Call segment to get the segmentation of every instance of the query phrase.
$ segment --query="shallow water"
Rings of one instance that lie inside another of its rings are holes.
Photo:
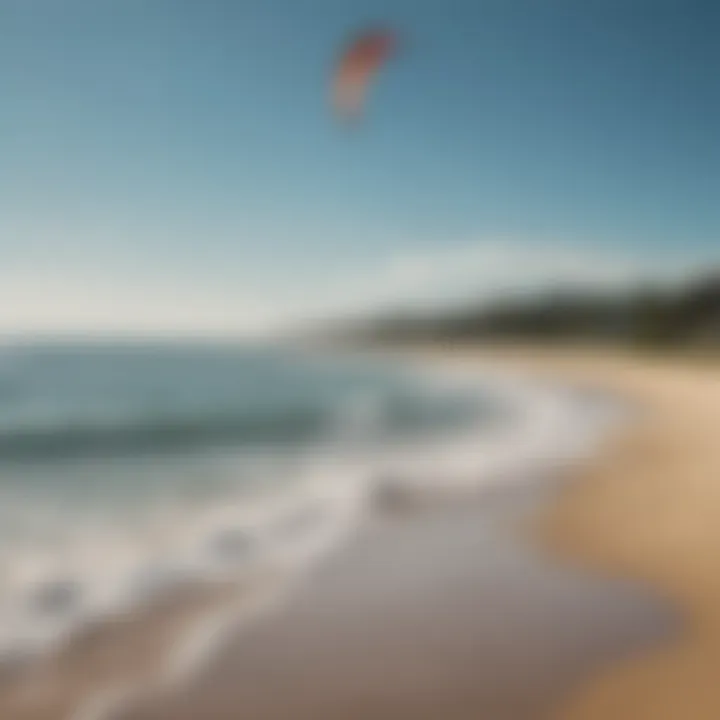
[[[422,502],[463,495],[477,487],[505,485],[553,471],[591,452],[606,426],[617,419],[613,403],[512,378],[407,366],[399,362],[299,357],[276,350],[243,348],[108,346],[25,348],[6,353],[2,367],[6,411],[0,425],[0,498],[4,523],[0,532],[0,648],[6,660],[32,660],[64,645],[90,624],[141,614],[161,598],[198,583],[210,589],[240,582],[258,589],[271,576],[274,596],[281,596],[327,553],[362,526],[368,505],[382,493]],[[232,613],[239,618],[248,614],[242,596]]]
[[[376,465],[401,458],[418,443],[435,448],[463,432],[476,432],[493,423],[497,405],[479,386],[452,387],[378,364],[355,364],[297,357],[288,352],[264,348],[119,345],[5,348],[0,366],[0,656],[40,652],[92,616],[117,612],[184,577],[212,577],[240,572],[250,559],[261,563],[263,555],[302,555],[330,540],[352,516]]]

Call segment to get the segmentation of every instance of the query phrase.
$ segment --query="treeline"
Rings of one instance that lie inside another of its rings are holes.
[[[568,290],[510,299],[430,316],[394,316],[366,323],[352,331],[355,337],[396,342],[406,340],[469,339],[542,341],[607,341],[659,346],[700,345],[720,345],[720,270],[681,288],[645,287],[623,292],[587,292],[579,290]]]

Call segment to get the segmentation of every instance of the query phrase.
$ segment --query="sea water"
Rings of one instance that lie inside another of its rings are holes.
[[[460,488],[532,472],[540,462],[554,462],[583,449],[595,434],[595,424],[579,421],[578,403],[556,392],[485,374],[432,372],[392,362],[322,358],[275,347],[109,343],[27,345],[5,348],[0,359],[0,658],[26,657],[57,645],[88,622],[131,610],[137,604],[187,584],[235,578],[271,567],[277,572],[296,573],[342,540],[361,518],[376,487],[390,485],[414,492]]]

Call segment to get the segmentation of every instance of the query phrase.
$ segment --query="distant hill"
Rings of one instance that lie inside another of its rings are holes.
[[[624,292],[586,292],[579,290],[548,292],[453,310],[434,314],[398,315],[373,319],[342,330],[340,334],[356,339],[398,341],[408,340],[468,339],[541,341],[608,341],[654,346],[711,345],[720,347],[720,269],[681,287],[640,287]]]

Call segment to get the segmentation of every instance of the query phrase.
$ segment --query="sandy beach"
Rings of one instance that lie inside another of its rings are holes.
[[[499,491],[510,510],[494,540],[488,540],[487,517],[498,517],[483,500],[474,508],[446,508],[439,517],[376,524],[348,555],[283,617],[242,640],[179,699],[134,718],[234,717],[233,711],[252,718],[314,717],[513,718],[717,718],[720,714],[716,669],[720,655],[720,583],[715,569],[719,536],[720,479],[720,377],[717,366],[596,352],[512,351],[497,352],[429,353],[442,361],[513,368],[567,384],[614,393],[636,403],[636,417],[598,458],[580,470],[553,502],[527,505],[512,491]],[[529,516],[537,549],[507,539],[507,530]],[[517,552],[515,562],[492,562]],[[671,606],[682,623],[673,627]],[[555,558],[537,560],[548,549]]]
[[[642,359],[593,353],[559,354],[548,352],[527,359],[521,351],[503,356],[504,361],[572,381],[607,389],[637,401],[641,414],[611,451],[600,458],[561,497],[543,524],[542,535],[556,551],[610,575],[642,579],[656,589],[657,594],[673,601],[685,619],[680,637],[655,652],[624,663],[615,663],[571,693],[559,709],[558,716],[564,719],[593,720],[602,718],[668,720],[683,718],[710,720],[720,717],[720,686],[717,682],[717,668],[720,661],[720,577],[716,570],[720,536],[720,367],[716,361],[698,363],[685,359]]]
[[[564,381],[612,392],[636,402],[639,414],[610,449],[579,474],[578,481],[569,485],[539,524],[539,540],[557,554],[608,576],[644,580],[659,596],[672,601],[683,621],[681,634],[660,649],[625,662],[615,662],[572,691],[553,715],[567,720],[593,720],[603,718],[669,720],[684,718],[702,720],[720,717],[720,691],[716,671],[720,657],[720,585],[716,568],[720,534],[718,510],[720,506],[720,367],[716,360],[699,361],[686,358],[637,357],[600,351],[504,350],[482,353],[476,360],[494,362]]]
[[[286,720],[391,718],[529,720],[548,716],[562,695],[615,658],[636,652],[671,632],[672,615],[633,582],[606,583],[583,572],[568,571],[516,537],[525,519],[548,499],[547,491],[533,482],[530,486],[496,489],[464,501],[378,516],[343,550],[317,572],[280,613],[265,619],[216,656],[193,683],[165,700],[127,714],[122,720],[188,720],[196,718]]]
[[[633,416],[588,463],[571,467],[559,477],[493,486],[461,499],[397,509],[378,509],[352,541],[315,570],[285,604],[225,645],[192,681],[166,695],[140,700],[120,715],[123,720],[245,719],[254,720],[373,718],[528,720],[539,718],[583,719],[714,720],[720,716],[720,689],[715,682],[720,655],[720,576],[715,569],[720,541],[720,372],[717,365],[589,351],[422,349],[413,351],[412,359],[473,369],[498,368],[628,399],[633,403]],[[72,674],[82,676],[83,658],[76,658]],[[19,717],[59,718],[46,711]]]

